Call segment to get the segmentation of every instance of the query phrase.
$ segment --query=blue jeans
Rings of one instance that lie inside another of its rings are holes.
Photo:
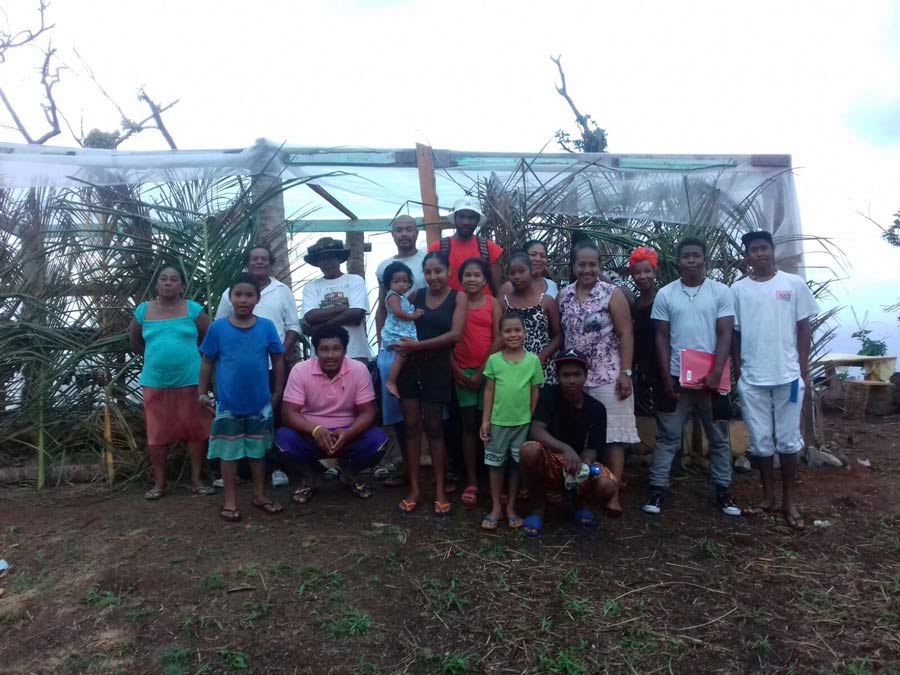
[[[668,484],[671,465],[677,450],[681,447],[684,424],[693,412],[697,412],[708,441],[711,479],[717,488],[728,488],[731,482],[732,468],[732,460],[729,439],[714,419],[712,395],[708,392],[681,388],[677,404],[672,412],[657,411],[657,434],[650,474],[650,489],[664,489]]]

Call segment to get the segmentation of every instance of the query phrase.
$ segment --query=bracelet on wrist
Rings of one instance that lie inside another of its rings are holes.
[[[311,433],[311,435],[314,439],[316,435],[316,433],[323,427],[320,425],[316,425],[318,426],[315,426]]]

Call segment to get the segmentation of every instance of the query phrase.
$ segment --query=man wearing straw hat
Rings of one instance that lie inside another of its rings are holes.
[[[456,232],[452,237],[445,237],[429,246],[428,252],[441,250],[450,258],[448,286],[458,291],[465,293],[456,271],[463,262],[471,258],[481,258],[491,266],[491,278],[488,285],[483,288],[486,294],[496,294],[503,281],[502,271],[498,261],[504,250],[499,245],[475,234],[475,230],[487,220],[476,199],[472,197],[465,197],[455,202],[453,209],[448,217],[450,223],[454,225]]]
[[[311,280],[304,285],[302,308],[303,319],[312,331],[326,325],[341,325],[348,331],[349,339],[346,356],[367,363],[372,359],[365,327],[369,304],[365,280],[361,276],[342,272],[340,266],[349,259],[350,253],[342,241],[325,236],[309,247],[305,262],[321,269],[324,278]]]

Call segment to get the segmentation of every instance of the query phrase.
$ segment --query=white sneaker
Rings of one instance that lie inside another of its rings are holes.
[[[279,470],[272,471],[271,480],[272,486],[275,487],[285,486],[289,484],[289,480],[287,476],[283,471]]]
[[[334,466],[325,471],[323,475],[323,479],[326,480],[331,481],[339,479],[341,475],[341,470],[339,466]]]
[[[224,486],[224,482],[223,478],[219,477],[212,481],[212,486],[216,488],[223,488]]]

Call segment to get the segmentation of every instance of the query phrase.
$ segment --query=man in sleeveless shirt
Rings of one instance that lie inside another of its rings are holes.
[[[504,249],[494,242],[475,235],[475,230],[485,222],[485,218],[476,199],[468,197],[455,201],[453,210],[448,217],[450,223],[454,225],[456,232],[452,237],[445,237],[429,246],[428,252],[442,250],[448,255],[450,263],[449,282],[450,287],[461,292],[465,292],[458,278],[457,271],[460,265],[469,258],[481,258],[490,265],[492,276],[483,292],[494,295],[502,284],[502,272],[499,261]]]

